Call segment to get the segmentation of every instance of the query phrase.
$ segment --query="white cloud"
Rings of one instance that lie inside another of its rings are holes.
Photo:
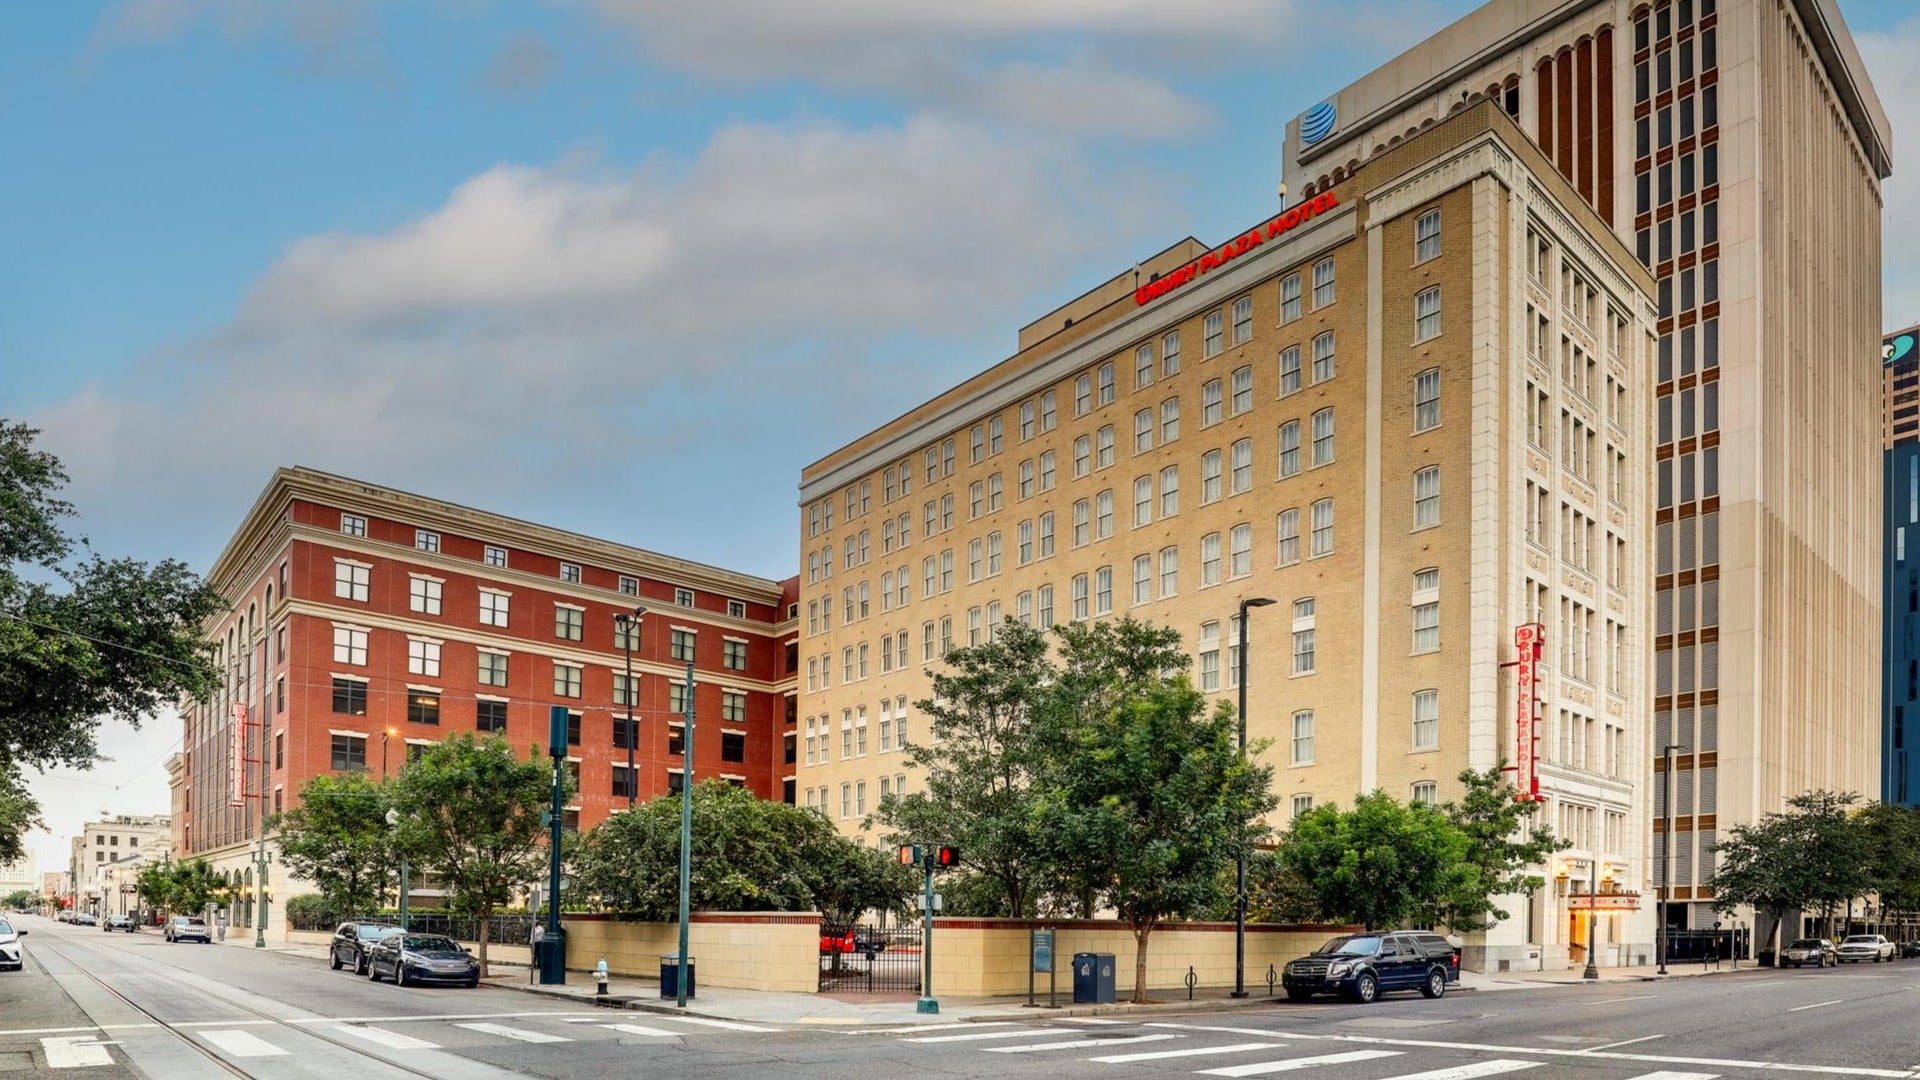
[[[113,48],[164,43],[186,35],[199,25],[210,25],[230,41],[283,40],[295,46],[310,74],[369,76],[384,82],[393,82],[393,72],[379,46],[379,36],[371,0],[119,0],[104,10],[88,42],[86,61],[91,64]]]
[[[800,462],[1004,355],[1038,295],[1062,300],[1069,273],[1090,261],[1106,273],[1147,245],[1123,223],[1155,221],[1155,195],[1146,181],[1089,169],[1073,151],[1042,140],[923,120],[883,129],[733,127],[720,132],[695,160],[614,173],[583,166],[499,165],[459,185],[439,208],[381,234],[324,233],[298,242],[254,284],[229,325],[205,339],[178,345],[34,418],[69,466],[81,506],[169,526],[204,515],[203,529],[222,539],[273,466],[300,462],[509,510],[522,497],[604,498],[611,470],[656,463],[695,496],[737,488],[751,518],[777,528],[764,545],[791,563],[783,522]],[[975,349],[960,370],[930,371],[927,355],[960,342]]]
[[[1908,19],[1886,32],[1859,34],[1855,40],[1886,113],[1893,133],[1894,175],[1883,183],[1883,329],[1893,329],[1920,322],[1920,138],[1920,71],[1911,60],[1920,48],[1920,19]]]

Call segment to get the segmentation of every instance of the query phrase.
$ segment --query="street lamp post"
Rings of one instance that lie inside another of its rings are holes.
[[[1236,676],[1238,689],[1238,742],[1240,756],[1244,764],[1247,747],[1248,656],[1249,652],[1248,608],[1270,606],[1276,602],[1270,598],[1253,597],[1240,600],[1237,616],[1238,647]],[[1243,847],[1236,858],[1235,987],[1231,995],[1234,999],[1248,997],[1245,987],[1245,929],[1247,905],[1246,854]]]
[[[382,779],[387,780],[389,759],[388,748],[391,737],[396,733],[396,729],[390,727],[384,730],[382,737]]]
[[[678,1008],[685,1008],[688,995],[690,891],[691,805],[693,786],[693,755],[695,728],[694,683],[694,662],[692,648],[689,644],[686,665],[685,693],[683,698],[684,718],[679,896],[678,968],[676,982]]]
[[[1657,931],[1658,974],[1667,974],[1667,905],[1670,888],[1672,835],[1674,826],[1672,784],[1674,772],[1674,753],[1687,748],[1679,744],[1669,744],[1663,747],[1664,769],[1663,783],[1664,801],[1664,824],[1661,849],[1662,856]]]
[[[635,747],[637,743],[637,729],[634,716],[634,706],[638,691],[633,678],[632,659],[639,632],[641,618],[648,610],[643,606],[636,606],[631,614],[622,612],[615,615],[615,621],[624,628],[627,715],[626,720],[628,809],[634,808],[637,800],[637,775],[635,763]]]
[[[404,847],[399,848],[399,885],[398,900],[399,922],[401,930],[405,932],[408,928],[408,866]],[[397,809],[390,808],[385,815],[386,824],[397,831],[401,818]]]
[[[1596,939],[1595,935],[1597,911],[1597,879],[1598,859],[1596,854],[1590,853],[1588,858],[1590,875],[1588,899],[1588,913],[1586,943],[1586,961],[1582,976],[1583,980],[1598,980]]]

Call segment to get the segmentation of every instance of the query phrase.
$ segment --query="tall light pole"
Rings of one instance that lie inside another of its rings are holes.
[[[1661,851],[1662,856],[1657,931],[1658,974],[1667,974],[1667,905],[1670,887],[1672,838],[1674,825],[1672,782],[1674,774],[1674,754],[1687,748],[1680,744],[1669,744],[1663,747],[1664,769],[1663,785],[1665,814]]]
[[[684,1009],[688,995],[690,891],[691,805],[693,786],[693,753],[695,729],[694,682],[694,647],[690,642],[687,653],[685,694],[683,699],[684,715],[681,834],[679,880],[679,916],[677,990],[677,1006]]]
[[[399,860],[399,881],[398,906],[400,927],[403,932],[408,929],[408,869],[405,848],[397,843]],[[398,810],[390,807],[385,816],[386,824],[397,833],[401,818]]]
[[[1269,606],[1276,602],[1270,598],[1254,597],[1239,601],[1237,617],[1238,645],[1236,678],[1238,687],[1238,742],[1240,756],[1244,764],[1247,747],[1248,656],[1249,652],[1248,615],[1249,608]],[[1236,931],[1235,988],[1230,996],[1243,999],[1248,996],[1245,986],[1245,929],[1247,905],[1246,856],[1243,846],[1236,859]]]
[[[1586,943],[1586,962],[1582,977],[1585,980],[1599,980],[1596,958],[1597,947],[1595,935],[1597,911],[1597,872],[1598,862],[1597,853],[1590,852],[1588,861],[1590,873],[1588,913]]]
[[[637,695],[637,688],[634,682],[632,664],[634,650],[640,630],[640,619],[648,610],[643,606],[636,606],[631,614],[623,612],[615,615],[615,622],[624,628],[627,715],[626,720],[628,809],[634,808],[637,800],[637,775],[635,765],[635,747],[637,743],[637,729],[634,716],[634,706]]]

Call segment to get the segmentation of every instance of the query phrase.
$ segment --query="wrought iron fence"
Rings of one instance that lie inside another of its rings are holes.
[[[922,938],[919,929],[912,927],[886,927],[863,925],[836,927],[823,925],[820,943],[819,986],[820,991],[863,993],[921,993]]]
[[[408,913],[407,925],[413,933],[442,935],[464,942],[478,942],[479,917],[432,911]],[[529,945],[535,917],[525,913],[492,915],[489,919],[489,944]],[[399,913],[390,911],[352,917],[333,917],[315,913],[302,913],[288,917],[291,930],[330,932],[341,923],[349,921],[374,922],[398,925]]]

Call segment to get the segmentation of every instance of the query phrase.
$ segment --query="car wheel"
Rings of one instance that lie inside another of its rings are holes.
[[[330,970],[339,971],[343,965],[338,956],[337,952],[330,950],[329,957],[329,966]]]
[[[1378,990],[1377,978],[1371,973],[1363,972],[1355,981],[1352,993],[1354,1000],[1363,1004],[1369,1004],[1377,1000]]]
[[[366,977],[372,982],[376,983],[380,981],[380,976],[376,968],[369,962],[365,968]]]
[[[1309,1001],[1313,996],[1312,991],[1302,988],[1288,988],[1285,993],[1290,1001],[1299,1002]]]
[[[478,985],[478,980],[477,977],[475,979],[471,979],[464,984],[464,987],[470,989],[475,989]]]
[[[356,962],[356,971],[360,974],[366,975],[370,969],[370,962],[366,956],[360,955]]]
[[[1423,995],[1430,999],[1438,999],[1444,995],[1446,986],[1445,972],[1436,968],[1431,970],[1425,984],[1422,988]]]
[[[405,973],[404,963],[396,963],[394,979],[396,986],[407,987],[407,981]]]

